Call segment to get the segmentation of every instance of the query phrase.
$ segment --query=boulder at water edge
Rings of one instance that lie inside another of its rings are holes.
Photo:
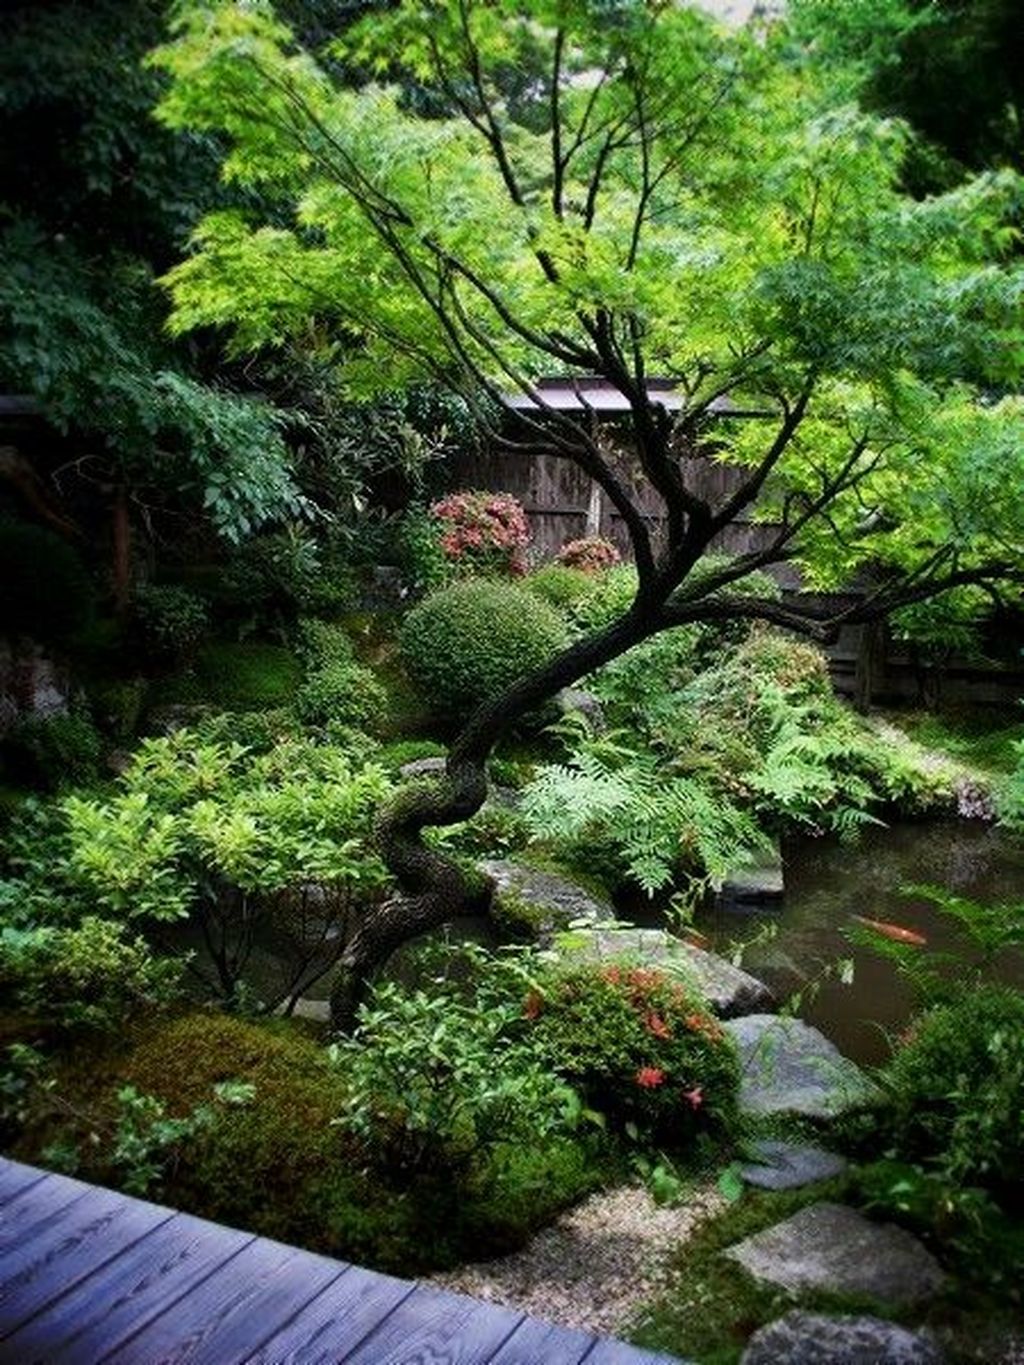
[[[797,1019],[769,1014],[751,1014],[727,1021],[725,1027],[737,1046],[742,1068],[740,1108],[750,1115],[793,1114],[826,1119],[877,1101],[880,1093],[856,1064],[844,1056],[818,1030]]]
[[[943,1354],[932,1340],[892,1323],[870,1316],[831,1317],[794,1310],[756,1332],[749,1341],[739,1365],[943,1365]]]
[[[510,859],[497,859],[480,862],[480,870],[494,880],[499,901],[495,908],[495,919],[501,925],[503,918],[507,921],[517,917],[522,922],[518,927],[529,932],[528,936],[546,939],[579,920],[593,924],[614,921],[614,911],[609,903],[598,899],[577,884],[565,878]]]
[[[822,1202],[806,1207],[787,1220],[746,1239],[722,1254],[736,1261],[757,1280],[794,1292],[817,1291],[867,1297],[896,1305],[910,1304],[932,1295],[943,1285],[944,1275],[936,1260],[912,1234],[896,1226],[871,1222],[856,1210],[840,1205]]]
[[[764,983],[721,957],[684,942],[661,930],[626,927],[585,930],[565,936],[556,944],[567,955],[573,955],[587,961],[626,959],[673,973],[694,986],[719,1016],[727,1019],[750,1010],[762,1009],[771,1002],[771,995]]]

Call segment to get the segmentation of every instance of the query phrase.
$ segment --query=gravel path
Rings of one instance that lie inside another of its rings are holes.
[[[557,1323],[601,1333],[614,1333],[661,1283],[667,1255],[687,1239],[703,1219],[724,1209],[725,1202],[713,1183],[697,1188],[681,1207],[657,1207],[643,1187],[626,1186],[592,1195],[535,1236],[521,1251],[501,1259],[469,1265],[432,1277],[432,1284],[512,1307]]]

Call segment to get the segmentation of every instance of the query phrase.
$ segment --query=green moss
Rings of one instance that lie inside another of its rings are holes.
[[[890,718],[917,742],[925,747],[942,753],[984,774],[1007,774],[1013,771],[1017,760],[1013,744],[1024,740],[1024,723],[1017,714],[989,708],[961,708],[946,710],[939,713],[925,711],[893,712]]]
[[[119,1086],[128,1085],[163,1102],[170,1116],[180,1117],[211,1101],[214,1085],[225,1080],[245,1081],[256,1088],[250,1104],[217,1108],[217,1120],[183,1144],[168,1169],[158,1196],[172,1207],[382,1270],[413,1275],[512,1250],[565,1207],[603,1183],[609,1169],[596,1140],[565,1139],[490,1149],[486,1158],[454,1180],[449,1174],[400,1184],[369,1170],[335,1120],[347,1102],[346,1075],[304,1031],[285,1021],[255,1021],[214,1013],[192,1013],[139,1028],[105,1049],[73,1049],[54,1059],[55,1089],[43,1096],[43,1108],[14,1147],[19,1158],[39,1162],[48,1143],[72,1141],[81,1153],[80,1176],[106,1183],[115,1174],[106,1163]]]
[[[214,642],[200,649],[192,669],[169,678],[154,689],[155,699],[162,703],[207,703],[224,710],[259,710],[287,705],[292,699],[301,681],[301,666],[293,653],[281,646],[264,643]]]
[[[557,917],[557,912],[527,900],[514,889],[510,888],[494,894],[489,913],[495,925],[505,935],[516,942],[533,942],[538,940]]]

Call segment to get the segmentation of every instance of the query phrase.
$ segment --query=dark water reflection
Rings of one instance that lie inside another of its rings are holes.
[[[855,847],[824,839],[796,838],[783,847],[787,893],[781,911],[749,916],[710,910],[698,917],[697,924],[719,950],[757,938],[766,923],[776,923],[778,932],[767,942],[751,944],[743,965],[766,981],[783,998],[818,976],[824,964],[842,958],[854,958],[854,979],[849,987],[828,979],[800,1013],[833,1040],[846,1054],[861,1062],[881,1061],[888,1055],[887,1032],[899,1031],[912,1012],[913,1000],[893,966],[866,950],[852,947],[843,933],[856,915],[899,924],[926,935],[930,949],[964,949],[964,940],[951,920],[925,900],[900,895],[900,887],[915,883],[937,884],[961,896],[985,903],[1024,902],[1024,842],[976,821],[902,823],[867,831]],[[1024,954],[1007,952],[997,964],[995,976],[1024,986]]]

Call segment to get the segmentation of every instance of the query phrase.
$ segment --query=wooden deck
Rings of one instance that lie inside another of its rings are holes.
[[[640,1365],[666,1365],[670,1358],[576,1330],[550,1325],[516,1311],[362,1269],[101,1188],[0,1158],[0,1361],[28,1365],[92,1365],[101,1361],[129,1365],[181,1362],[230,1365],[234,1362],[345,1362],[349,1365]]]

